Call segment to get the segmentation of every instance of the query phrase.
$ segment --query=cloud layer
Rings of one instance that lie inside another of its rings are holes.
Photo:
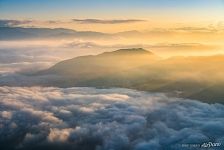
[[[19,45],[16,49],[16,47],[4,48],[0,48],[0,74],[3,73],[23,72],[30,72],[39,70],[44,69],[51,66],[57,62],[62,60],[63,59],[63,55],[58,54],[58,51],[54,50],[55,51],[52,50],[48,47],[40,47],[42,46],[37,47],[33,46],[27,47],[22,48],[24,47],[19,48]]]
[[[201,144],[204,142],[224,142],[224,126],[224,106],[220,104],[215,104],[211,105],[195,101],[183,99],[170,98],[162,94],[153,94],[125,89],[105,89],[83,88],[65,88],[67,89],[48,87],[44,88],[40,87],[0,87],[0,149],[54,149],[107,150],[111,149],[118,150],[143,150],[148,149],[152,150],[169,149],[167,150],[189,149],[189,147],[182,147],[182,144]],[[194,149],[200,149],[199,147]]]
[[[115,20],[111,20],[95,19],[73,19],[74,22],[76,22],[84,24],[116,24],[127,23],[131,23],[142,22],[146,20],[132,19],[127,19],[123,20],[119,19]]]
[[[34,21],[28,20],[2,20],[4,19],[0,20],[0,27],[13,27],[23,25],[32,23]]]
[[[60,24],[61,22],[57,20],[48,20],[44,21],[36,20],[16,20],[4,19],[0,19],[0,27],[13,27],[28,26],[35,26],[35,24],[44,24],[48,25],[55,24]]]

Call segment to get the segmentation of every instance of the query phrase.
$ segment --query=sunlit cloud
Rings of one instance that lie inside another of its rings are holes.
[[[176,31],[180,31],[195,32],[215,32],[218,30],[214,28],[207,28],[203,27],[205,28],[201,27],[179,27],[181,28],[177,28],[173,29]]]
[[[143,22],[147,20],[132,19],[127,19],[123,20],[119,19],[115,20],[111,20],[95,19],[73,19],[74,22],[76,22],[84,24],[117,24],[126,23],[130,23]]]

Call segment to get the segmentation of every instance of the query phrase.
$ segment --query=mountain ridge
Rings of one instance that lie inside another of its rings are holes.
[[[130,66],[131,68],[140,66],[144,64],[148,64],[155,60],[159,59],[159,57],[152,53],[142,48],[133,48],[131,49],[120,49],[115,51],[107,52],[102,53],[97,55],[93,55],[81,56],[62,61],[58,63],[46,70],[42,71],[36,74],[50,73],[63,72],[70,73],[73,71],[69,68],[73,68],[75,70],[78,68],[83,68],[83,70],[87,68],[88,68],[89,72],[93,71],[89,67],[91,66],[97,70],[102,69],[106,70],[104,71],[106,72],[110,72],[110,69],[117,69],[118,71],[125,70],[129,69]],[[82,72],[82,70],[79,71]]]
[[[216,102],[224,103],[222,99],[224,96],[218,89],[224,86],[224,71],[221,69],[224,65],[224,55],[206,56],[176,57],[166,59],[162,59],[153,53],[142,48],[134,48],[130,49],[121,49],[111,52],[107,52],[97,55],[90,55],[77,57],[57,63],[52,67],[35,75],[57,75],[61,77],[57,80],[49,81],[48,85],[67,87],[76,86],[86,86],[102,88],[118,87],[134,89],[152,92],[164,92],[174,96],[188,98],[196,99],[211,103]],[[210,95],[206,99],[206,95]]]

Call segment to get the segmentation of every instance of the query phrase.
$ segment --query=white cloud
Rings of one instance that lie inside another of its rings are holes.
[[[196,143],[200,144],[210,141],[223,143],[224,123],[224,106],[221,104],[208,104],[191,100],[174,98],[170,98],[161,93],[153,93],[141,92],[133,90],[123,89],[68,88],[41,87],[0,87],[0,148],[7,149],[30,149],[34,148],[39,149],[89,149],[106,150],[111,149],[122,150],[126,149],[130,150],[159,149],[180,149],[179,144]]]
[[[48,140],[51,142],[56,142],[54,141],[59,142],[66,142],[68,139],[70,135],[70,133],[74,131],[74,129],[70,128],[62,129],[52,128],[54,129],[50,129],[50,132],[48,136]]]
[[[11,119],[12,115],[12,112],[6,111],[1,111],[0,114],[1,117],[7,119]]]

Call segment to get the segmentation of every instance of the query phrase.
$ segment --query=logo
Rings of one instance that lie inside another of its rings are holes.
[[[207,142],[208,143],[204,143],[200,146],[204,148],[216,147],[220,147],[221,145],[221,143],[219,143]]]

